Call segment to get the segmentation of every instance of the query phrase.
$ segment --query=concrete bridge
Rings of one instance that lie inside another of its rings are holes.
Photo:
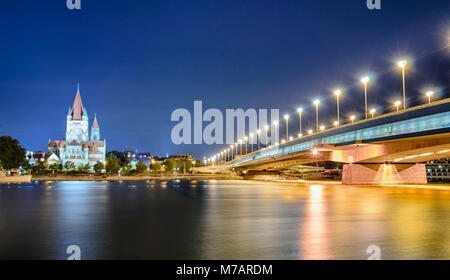
[[[450,157],[450,99],[444,99],[433,103],[410,108],[399,112],[391,113],[345,125],[292,140],[283,144],[269,147],[250,154],[241,156],[222,165],[205,167],[221,172],[233,169],[243,173],[256,172],[279,171],[293,166],[323,161],[339,162],[344,164],[342,181],[346,184],[383,184],[387,183],[406,184],[427,184],[425,162],[436,159]]]

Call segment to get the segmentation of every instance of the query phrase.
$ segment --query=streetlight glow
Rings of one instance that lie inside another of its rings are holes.
[[[400,104],[401,106],[401,101],[397,101],[393,104],[396,106],[396,110],[398,113],[399,109]]]
[[[355,119],[357,118],[353,115],[349,117],[351,118],[350,119],[353,125]]]
[[[428,98],[428,102],[430,105],[431,101],[431,98],[434,94],[434,92],[432,91],[428,91],[427,90],[426,95]]]

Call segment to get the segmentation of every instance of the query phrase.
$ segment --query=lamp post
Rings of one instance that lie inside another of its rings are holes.
[[[315,100],[314,100],[313,104],[315,105],[316,111],[316,131],[319,131],[319,124],[318,109],[320,102],[321,101],[317,99]]]
[[[278,127],[279,123],[278,121],[274,121],[274,131],[273,131],[275,138],[274,142],[278,142],[279,136],[278,137],[279,132]]]
[[[238,154],[238,144],[236,141],[235,146],[235,152],[236,152],[235,156],[239,155]]]
[[[244,137],[245,143],[245,154],[249,153],[248,152],[247,148],[248,142],[248,137],[246,136]]]
[[[299,125],[300,123],[299,128],[300,126],[299,135],[303,134],[302,133],[302,118],[303,108],[298,108],[297,111],[299,115]]]
[[[241,156],[243,151],[242,150],[242,146],[243,140],[241,139],[239,139],[240,149],[240,154]]]
[[[252,133],[248,134],[250,135],[251,151],[252,154],[253,152],[253,144],[254,146],[253,141],[254,134]]]
[[[267,147],[269,142],[268,139],[268,134],[269,126],[267,125],[265,125],[264,130],[265,128],[265,133],[266,147]]]
[[[261,135],[259,128],[257,131],[257,137],[258,151],[260,148],[260,133]]]
[[[338,125],[337,125],[338,127],[340,122],[339,109],[339,104],[340,96],[342,92],[340,89],[338,89],[334,91],[334,95],[336,96],[337,104],[337,119]]]
[[[353,115],[350,117],[350,119],[352,123],[353,125],[354,123],[354,121],[356,117]]]
[[[289,115],[285,115],[284,118],[286,122],[286,141],[288,141],[288,135],[289,135],[288,133],[288,129]]]
[[[370,78],[368,77],[363,77],[361,80],[361,81],[364,85],[365,97],[365,117],[367,120],[368,116],[367,101],[367,85],[370,80]]]
[[[234,149],[234,145],[230,145],[231,151],[231,158],[232,160],[234,156],[233,149]]]
[[[399,106],[401,105],[401,101],[397,101],[393,104],[396,106],[396,111],[399,112]]]
[[[376,109],[371,109],[370,112],[372,118],[374,118],[374,115],[376,111]]]
[[[428,98],[428,103],[431,104],[431,98],[434,94],[434,92],[432,91],[428,91],[427,90],[426,95]]]
[[[402,60],[397,63],[397,64],[402,70],[402,77],[403,95],[403,108],[405,111],[406,107],[406,103],[405,86],[405,70],[407,63],[407,61],[406,60]]]

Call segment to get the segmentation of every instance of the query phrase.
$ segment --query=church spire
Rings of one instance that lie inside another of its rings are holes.
[[[93,123],[91,129],[91,141],[100,141],[100,131],[97,119],[95,114]]]
[[[75,99],[73,104],[72,111],[72,120],[82,120],[82,116],[84,115],[84,108],[82,102],[79,87],[79,83],[77,86],[77,91]]]
[[[98,123],[96,116],[96,114],[95,114],[93,123],[92,127],[95,128],[99,128]]]

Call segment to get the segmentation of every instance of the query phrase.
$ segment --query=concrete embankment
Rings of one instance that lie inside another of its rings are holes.
[[[31,182],[32,175],[25,175],[23,176],[0,176],[0,183],[12,183],[27,182]]]

